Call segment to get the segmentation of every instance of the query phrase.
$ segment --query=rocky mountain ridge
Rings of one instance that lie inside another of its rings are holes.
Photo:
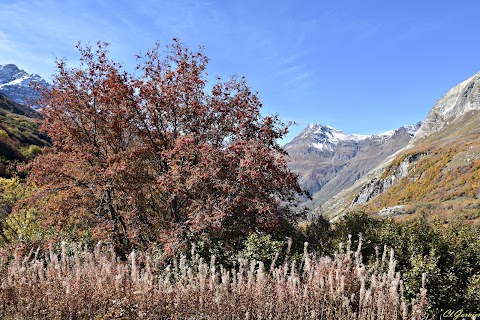
[[[310,123],[298,137],[294,138],[291,142],[286,145],[286,147],[296,143],[303,143],[305,142],[311,144],[308,146],[323,151],[334,152],[338,145],[343,143],[350,142],[356,143],[368,140],[386,140],[390,138],[399,131],[406,131],[413,137],[418,129],[418,125],[407,125],[394,130],[391,130],[383,133],[371,135],[347,134],[330,126],[326,125]]]
[[[3,93],[11,99],[16,102],[24,105],[28,105],[32,103],[40,97],[37,91],[35,90],[34,85],[50,86],[44,79],[37,74],[29,74],[25,71],[20,69],[14,64],[9,64],[5,65],[0,65],[0,92]]]
[[[479,110],[480,108],[480,96],[478,93],[480,89],[480,71],[474,75],[451,89],[441,98],[437,102],[430,111],[411,144],[417,143],[432,134],[442,130],[450,122],[461,117],[470,111]]]
[[[379,163],[392,154],[407,145],[414,135],[420,124],[404,126],[384,133],[373,135],[365,135],[347,134],[332,127],[319,124],[310,124],[304,131],[289,143],[285,145],[285,149],[289,155],[288,159],[291,170],[298,174],[300,183],[312,196],[312,200],[304,202],[306,206],[314,207],[326,201],[340,191],[351,186]]]
[[[480,109],[480,73],[478,73],[448,91],[434,106],[412,140],[402,149],[381,163],[353,185],[337,194],[321,206],[321,211],[331,219],[335,219],[350,210],[360,210],[383,215],[402,215],[421,211],[429,213],[440,212],[444,214],[458,214],[480,223],[480,186],[478,182],[480,178]]]

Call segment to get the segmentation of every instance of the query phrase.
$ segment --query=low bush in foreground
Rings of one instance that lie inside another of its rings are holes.
[[[126,262],[117,261],[113,248],[99,244],[93,250],[81,249],[77,246],[62,244],[60,253],[51,249],[44,254],[40,251],[27,253],[13,252],[0,254],[0,318],[11,319],[217,319],[422,319],[426,303],[426,289],[422,288],[414,301],[408,301],[404,299],[400,273],[395,271],[396,262],[392,252],[389,260],[385,251],[370,268],[363,264],[359,250],[352,252],[349,245],[331,258],[304,254],[302,261],[286,261],[281,265],[264,266],[261,262],[241,260],[236,268],[229,270],[217,265],[213,256],[210,262],[205,261],[192,251],[191,257],[182,256],[178,259],[167,263],[149,254],[132,252]]]
[[[463,309],[475,314],[479,309],[480,303],[480,243],[480,234],[478,228],[462,221],[461,219],[448,219],[423,215],[403,222],[397,222],[391,219],[378,219],[363,213],[356,212],[348,215],[335,225],[335,241],[340,241],[352,233],[352,248],[358,241],[358,234],[362,232],[362,255],[365,261],[375,260],[375,247],[387,246],[393,248],[397,262],[397,269],[402,275],[405,289],[404,294],[407,299],[416,297],[420,287],[422,276],[426,275],[426,286],[429,298],[428,314],[432,317],[437,317],[449,310],[458,310]]]

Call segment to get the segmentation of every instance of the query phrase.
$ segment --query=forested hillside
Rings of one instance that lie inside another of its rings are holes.
[[[28,107],[14,102],[0,92],[0,177],[8,177],[14,174],[16,164],[20,163],[24,163],[36,155],[40,153],[41,148],[49,144],[49,139],[46,135],[39,132],[39,128],[40,114]]]

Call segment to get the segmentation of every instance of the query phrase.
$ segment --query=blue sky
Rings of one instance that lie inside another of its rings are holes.
[[[250,86],[258,92],[265,105],[264,114],[278,113],[286,121],[294,121],[299,124],[292,128],[287,140],[297,134],[310,122],[328,124],[347,133],[369,134],[378,133],[423,120],[432,106],[448,89],[480,71],[480,1],[473,0],[453,1],[431,0],[377,1],[322,1],[200,0],[196,1],[128,0],[9,0],[0,0],[0,65],[13,63],[30,73],[37,73],[46,78],[54,72],[55,57],[66,58],[73,64],[78,62],[78,53],[74,47],[78,41],[94,43],[99,40],[110,42],[111,57],[120,62],[129,70],[133,70],[136,54],[152,47],[156,41],[167,44],[175,36],[193,49],[203,46],[210,61],[208,71],[212,78],[217,75],[225,78],[232,74],[245,76]]]

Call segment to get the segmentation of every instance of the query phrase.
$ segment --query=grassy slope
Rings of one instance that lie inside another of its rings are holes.
[[[408,154],[403,154],[397,157],[385,171],[384,177],[390,175],[407,155],[417,153],[427,152],[426,156],[410,166],[409,174],[381,195],[371,200],[363,209],[369,212],[377,212],[383,208],[398,205],[406,205],[408,212],[423,212],[431,214],[452,215],[459,215],[472,223],[480,224],[480,130],[478,126],[480,114],[473,112],[450,124],[443,130],[417,143],[415,147],[408,150]]]

